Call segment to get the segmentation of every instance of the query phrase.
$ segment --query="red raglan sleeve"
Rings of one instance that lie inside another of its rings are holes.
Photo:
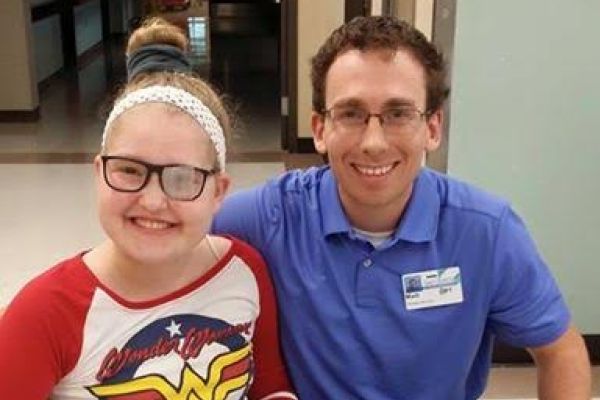
[[[268,270],[263,259],[256,250],[243,242],[238,242],[243,250],[243,257],[253,272],[257,282],[260,299],[260,314],[256,322],[253,340],[253,355],[255,363],[255,376],[249,395],[249,400],[281,400],[296,399],[284,365],[280,347],[277,308],[274,292]]]
[[[26,287],[8,307],[0,320],[0,397],[4,399],[41,400],[49,398],[52,389],[59,379],[60,363],[57,351],[57,345],[53,343],[51,331],[51,322],[45,318],[42,304],[36,300],[35,295]]]
[[[70,290],[68,281],[55,282],[63,278],[56,271],[51,271],[33,280],[22,289],[8,306],[0,318],[0,399],[37,400],[45,400],[49,398],[53,388],[73,366],[77,357],[81,340],[73,337],[73,324],[77,324],[72,316],[73,305],[67,303],[68,295],[62,296],[56,289],[66,293]]]

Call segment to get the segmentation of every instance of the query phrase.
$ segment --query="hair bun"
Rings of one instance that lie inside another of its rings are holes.
[[[161,72],[181,72],[186,73],[191,72],[191,65],[186,53],[188,41],[185,35],[181,29],[160,18],[155,17],[146,20],[142,26],[134,31],[129,40],[126,54],[127,56],[127,73],[128,81],[132,81],[137,76],[142,73]]]
[[[143,21],[142,25],[133,32],[129,39],[126,54],[128,55],[143,46],[157,44],[163,44],[178,47],[182,52],[186,52],[188,48],[188,40],[183,30],[176,26],[159,17],[152,17]]]

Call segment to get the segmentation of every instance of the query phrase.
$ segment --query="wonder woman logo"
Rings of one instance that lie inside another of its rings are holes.
[[[165,400],[224,400],[228,394],[247,385],[250,380],[250,345],[246,345],[238,350],[222,354],[213,359],[208,369],[207,378],[203,379],[186,362],[183,368],[179,387],[176,387],[163,377],[159,375],[152,374],[135,378],[121,383],[95,385],[87,388],[90,392],[98,398],[109,399],[113,397],[132,399],[148,399],[152,394],[159,395]]]

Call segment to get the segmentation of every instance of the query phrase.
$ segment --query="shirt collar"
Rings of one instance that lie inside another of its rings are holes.
[[[322,176],[319,197],[321,208],[322,222],[323,232],[325,236],[336,233],[351,232],[351,226],[342,207],[337,186],[337,182],[331,171],[330,167],[327,167]]]
[[[431,171],[425,168],[423,168],[415,180],[411,195],[394,236],[394,241],[398,240],[402,240],[416,243],[433,241],[437,233],[437,229],[440,211],[440,198],[435,180]]]
[[[398,226],[395,231],[392,241],[394,243],[400,240],[418,243],[431,241],[435,238],[440,210],[440,200],[435,181],[430,170],[422,169],[414,182],[411,196]],[[321,208],[323,232],[325,236],[338,233],[351,233],[352,229],[340,201],[336,180],[329,167],[323,173],[319,195]]]

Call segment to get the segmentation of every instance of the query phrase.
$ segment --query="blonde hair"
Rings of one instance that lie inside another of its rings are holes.
[[[220,96],[216,92],[209,84],[193,73],[187,73],[168,71],[150,71],[148,72],[141,72],[131,78],[119,92],[114,102],[116,103],[130,93],[137,90],[156,85],[175,87],[186,91],[206,105],[219,121],[226,139],[230,137],[232,129],[232,119],[224,103],[224,99]],[[189,47],[188,40],[182,29],[158,17],[153,17],[148,19],[138,28],[132,34],[129,39],[126,51],[127,56],[144,46],[160,44],[175,46],[185,53]]]

